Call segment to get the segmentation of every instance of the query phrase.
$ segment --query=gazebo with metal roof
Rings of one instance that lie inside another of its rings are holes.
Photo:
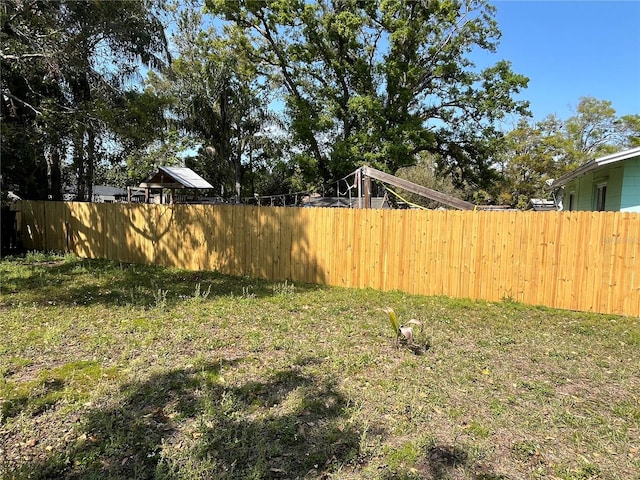
[[[149,203],[150,193],[151,189],[166,189],[170,190],[170,204],[174,204],[174,191],[177,189],[213,189],[213,186],[199,175],[189,168],[183,167],[159,167],[157,172],[152,175],[139,185],[145,192],[145,203]]]

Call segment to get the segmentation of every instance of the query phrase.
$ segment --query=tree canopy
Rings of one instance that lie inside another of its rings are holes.
[[[499,38],[493,7],[482,1],[444,1],[414,2],[392,1],[366,2],[351,0],[306,2],[302,0],[284,0],[268,2],[207,0],[208,11],[226,21],[224,31],[230,45],[257,68],[268,84],[281,90],[298,161],[308,177],[319,179],[327,186],[364,163],[390,172],[415,163],[420,152],[438,153],[444,160],[443,170],[457,173],[457,182],[482,183],[486,180],[492,140],[501,135],[494,127],[494,122],[510,113],[526,114],[527,103],[512,99],[526,85],[528,79],[512,72],[508,62],[503,61],[483,70],[477,69],[468,56],[476,48],[493,51]]]
[[[524,207],[531,197],[546,196],[546,183],[586,160],[640,144],[640,115],[617,116],[610,101],[582,97],[570,119],[560,119],[552,115],[538,122],[530,120],[527,101],[517,99],[529,80],[513,71],[507,59],[481,69],[473,61],[479,51],[495,52],[500,36],[494,9],[486,0],[372,1],[350,0],[190,0],[41,1],[0,0],[2,171],[2,191],[13,190],[23,198],[62,199],[63,187],[73,187],[78,199],[90,200],[93,185],[100,181],[123,185],[137,183],[159,165],[181,163],[194,169],[217,187],[217,194],[239,202],[242,197],[314,190],[333,194],[339,181],[363,164],[478,201]],[[504,129],[505,119],[521,118],[510,132]]]
[[[3,0],[0,6],[0,41],[3,47],[0,57],[2,72],[2,172],[3,190],[12,189],[25,198],[61,198],[63,167],[68,165],[70,177],[67,181],[74,184],[80,199],[90,198],[97,164],[109,154],[122,137],[140,142],[141,137],[138,120],[134,128],[120,129],[122,117],[116,111],[131,119],[135,109],[154,104],[143,95],[132,91],[132,79],[138,72],[141,65],[156,69],[169,61],[163,25],[156,14],[156,4],[150,0],[80,1],[31,1]]]
[[[497,202],[524,208],[531,198],[546,198],[549,194],[547,182],[559,177],[587,161],[621,150],[637,146],[640,133],[640,115],[630,115],[618,117],[610,101],[596,99],[592,97],[582,97],[575,109],[574,115],[564,121],[551,114],[541,121],[535,122],[522,117],[515,128],[507,133],[501,153],[497,156],[500,179],[494,184],[498,189]]]
[[[215,29],[204,25],[201,11],[187,8],[175,10],[177,28],[172,36],[176,57],[172,64],[157,74],[151,74],[147,82],[156,93],[171,100],[166,109],[171,126],[183,135],[193,137],[196,153],[185,160],[188,165],[211,180],[220,195],[233,195],[236,201],[240,201],[246,164],[252,166],[274,145],[263,134],[267,125],[275,122],[274,116],[268,113],[268,91],[259,84],[255,69],[240,58],[238,51],[231,48]]]

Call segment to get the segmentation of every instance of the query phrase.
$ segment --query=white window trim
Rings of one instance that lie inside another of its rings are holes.
[[[606,207],[607,199],[607,180],[600,180],[595,183],[595,194],[594,203],[595,201],[594,209],[597,211],[605,211]],[[600,193],[604,188],[604,194],[602,199],[600,197]],[[602,203],[602,205],[599,204]]]

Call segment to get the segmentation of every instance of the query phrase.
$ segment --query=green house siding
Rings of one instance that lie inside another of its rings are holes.
[[[563,190],[562,208],[566,210],[589,211],[603,210],[607,211],[640,212],[640,146],[631,149],[615,153],[586,162],[575,169],[563,175],[552,184],[552,188],[556,194]]]
[[[624,169],[624,175],[622,185],[622,190],[620,204],[620,211],[633,212],[640,212],[640,158],[636,157],[625,162]]]
[[[604,167],[581,177],[568,183],[565,188],[565,196],[564,200],[565,208],[568,208],[569,195],[574,193],[574,210],[583,211],[590,211],[597,210],[597,185],[606,184],[606,188],[605,211],[620,211],[621,205],[623,186],[624,171],[622,165],[615,165],[608,168]]]

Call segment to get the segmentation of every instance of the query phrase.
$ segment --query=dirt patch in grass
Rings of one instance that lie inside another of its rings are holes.
[[[1,261],[0,375],[0,478],[142,478],[477,479],[630,479],[640,471],[640,352],[638,319],[564,312],[509,303],[490,303],[300,285],[97,261],[42,257],[25,264],[21,259]],[[402,321],[414,317],[424,324],[418,349],[396,344],[384,308],[393,307]]]

